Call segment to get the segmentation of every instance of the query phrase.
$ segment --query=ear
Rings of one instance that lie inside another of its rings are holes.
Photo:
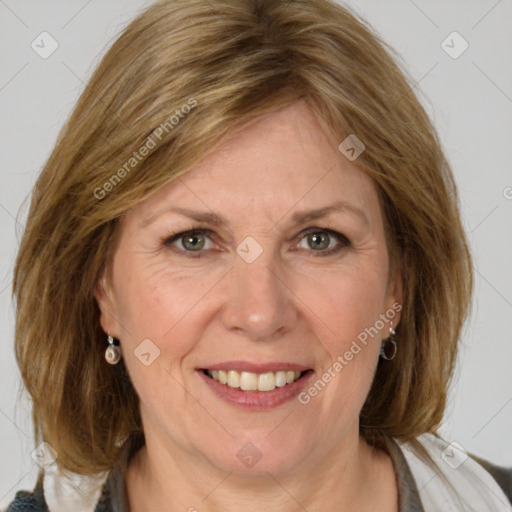
[[[393,320],[393,327],[396,328],[400,322],[401,318],[401,313],[403,306],[403,288],[401,276],[398,272],[397,275],[392,278],[388,290],[388,296],[387,305],[388,309],[395,311],[395,316]]]
[[[405,252],[401,261],[396,264],[392,270],[390,277],[387,294],[386,306],[388,310],[393,310],[396,314],[393,320],[393,325],[395,329],[401,321],[401,313],[404,301],[404,283],[403,285],[404,274],[403,269],[407,267],[407,255]]]
[[[108,333],[117,338],[119,337],[118,326],[115,313],[116,309],[115,306],[115,302],[113,298],[113,292],[110,281],[107,275],[108,274],[105,269],[96,283],[94,290],[94,295],[100,310],[100,324],[104,332]]]

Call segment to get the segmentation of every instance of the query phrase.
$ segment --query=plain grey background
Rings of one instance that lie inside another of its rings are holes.
[[[440,0],[352,0],[347,3],[363,16],[402,56],[415,84],[414,88],[437,126],[460,189],[463,218],[475,259],[475,296],[473,313],[465,329],[456,379],[441,432],[448,441],[456,441],[469,451],[506,466],[512,466],[512,254],[512,34],[512,0],[481,0],[444,2]],[[57,135],[93,69],[117,33],[149,2],[140,0],[47,0],[40,2],[25,0],[0,0],[0,235],[1,239],[0,309],[1,313],[0,406],[0,507],[7,506],[18,489],[33,489],[38,467],[30,456],[33,447],[29,400],[25,394],[18,400],[21,381],[14,358],[13,343],[14,308],[10,293],[13,263],[28,206],[27,197],[35,180],[51,151]],[[45,36],[45,51],[49,51],[51,42],[42,32],[48,32],[59,46],[48,58],[42,58],[30,45]]]

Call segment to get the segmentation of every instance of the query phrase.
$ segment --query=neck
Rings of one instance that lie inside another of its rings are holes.
[[[190,512],[237,511],[241,509],[251,512],[266,512],[269,507],[284,512],[295,512],[299,509],[312,510],[375,510],[396,512],[398,499],[394,469],[389,456],[368,446],[364,440],[356,437],[355,441],[341,443],[326,456],[317,460],[306,460],[287,474],[272,474],[267,471],[247,474],[231,471],[224,471],[215,467],[195,453],[185,452],[176,446],[169,446],[163,451],[160,444],[148,443],[132,457],[125,476],[131,512],[141,512],[147,510],[181,510]]]

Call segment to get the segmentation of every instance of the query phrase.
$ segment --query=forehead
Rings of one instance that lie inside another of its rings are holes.
[[[137,207],[137,217],[143,222],[174,205],[189,206],[217,212],[229,211],[239,216],[249,216],[254,220],[268,218],[272,223],[296,209],[317,208],[341,201],[363,210],[371,217],[380,216],[377,192],[372,180],[353,163],[348,161],[338,150],[338,143],[331,134],[323,130],[314,114],[304,102],[299,102],[278,111],[258,118],[231,137],[179,179],[165,186]]]

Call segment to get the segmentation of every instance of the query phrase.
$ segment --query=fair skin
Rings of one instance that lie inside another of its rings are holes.
[[[402,299],[399,282],[390,277],[382,213],[373,181],[337,150],[338,141],[324,132],[307,104],[300,102],[253,121],[187,173],[129,211],[120,222],[120,236],[110,268],[96,287],[102,327],[120,340],[125,363],[138,394],[147,445],[132,458],[125,478],[131,511],[155,510],[246,511],[350,510],[394,512],[398,510],[396,479],[389,455],[370,448],[359,435],[359,415],[375,374],[382,340],[388,336],[389,323],[375,336],[305,405],[295,397],[261,411],[236,405],[214,392],[202,370],[226,361],[261,363],[288,362],[311,370],[297,384],[307,391],[351,347],[352,341]],[[256,240],[263,252],[250,264],[236,252],[237,246],[249,236]],[[147,367],[133,353],[145,338],[159,348],[161,354]],[[294,220],[294,215],[336,204],[350,205],[313,219]],[[223,222],[197,221],[170,208],[217,214]],[[244,464],[237,453],[250,442],[250,453],[262,456],[254,465]],[[194,237],[164,240],[192,229],[209,230]],[[395,327],[399,321],[399,313],[392,319]]]

